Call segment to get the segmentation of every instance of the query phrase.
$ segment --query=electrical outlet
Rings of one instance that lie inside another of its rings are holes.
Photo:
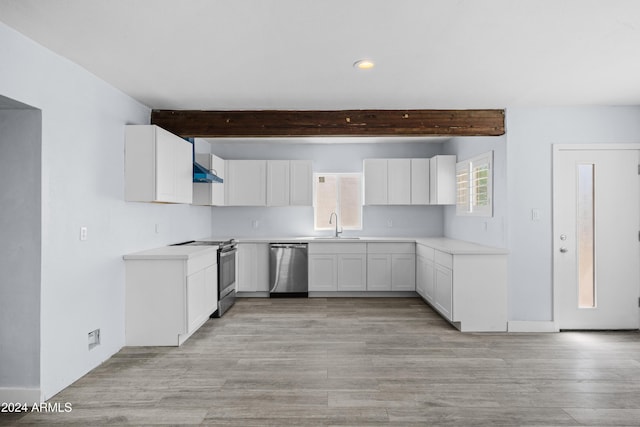
[[[88,228],[83,226],[83,227],[80,228],[80,240],[82,241],[86,241],[88,237]]]
[[[387,227],[391,227],[389,228],[393,227],[393,220],[391,219],[387,219]]]
[[[95,347],[100,344],[100,329],[96,329],[88,333],[88,346],[89,350],[93,349]]]
[[[159,223],[156,223],[155,226],[155,233],[158,234],[160,233],[160,230],[161,228]]]
[[[259,221],[257,220],[252,220],[252,226],[255,230],[256,229],[259,227]]]

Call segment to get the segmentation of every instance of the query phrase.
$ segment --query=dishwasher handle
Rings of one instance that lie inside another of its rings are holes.
[[[271,245],[270,243],[270,248],[285,248],[290,249],[288,248],[297,249],[306,249],[308,244],[304,243],[299,243],[301,244],[295,243],[272,243]]]

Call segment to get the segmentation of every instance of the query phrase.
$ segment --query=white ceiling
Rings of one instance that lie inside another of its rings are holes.
[[[0,20],[31,38],[75,62],[154,109],[314,109],[507,108],[513,106],[587,105],[640,105],[640,0],[180,0],[0,0]],[[373,71],[356,71],[351,64],[360,58],[372,58],[377,64]]]

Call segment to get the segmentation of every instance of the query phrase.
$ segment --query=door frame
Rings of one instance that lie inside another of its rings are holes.
[[[556,178],[556,174],[558,158],[561,151],[603,150],[604,151],[627,150],[640,150],[640,143],[613,143],[609,144],[603,143],[580,143],[578,144],[552,144],[552,216],[551,239],[552,266],[553,320],[554,330],[558,333],[560,329],[559,320],[559,280],[557,280],[557,273],[556,264],[559,258],[559,254],[554,251],[554,238],[557,234],[556,226],[558,222],[556,217],[557,211],[556,207],[558,194]]]

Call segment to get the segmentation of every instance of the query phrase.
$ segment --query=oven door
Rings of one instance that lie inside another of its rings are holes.
[[[237,249],[234,247],[227,250],[220,251],[218,257],[218,278],[219,300],[221,300],[230,293],[235,290],[236,276],[236,255]]]

